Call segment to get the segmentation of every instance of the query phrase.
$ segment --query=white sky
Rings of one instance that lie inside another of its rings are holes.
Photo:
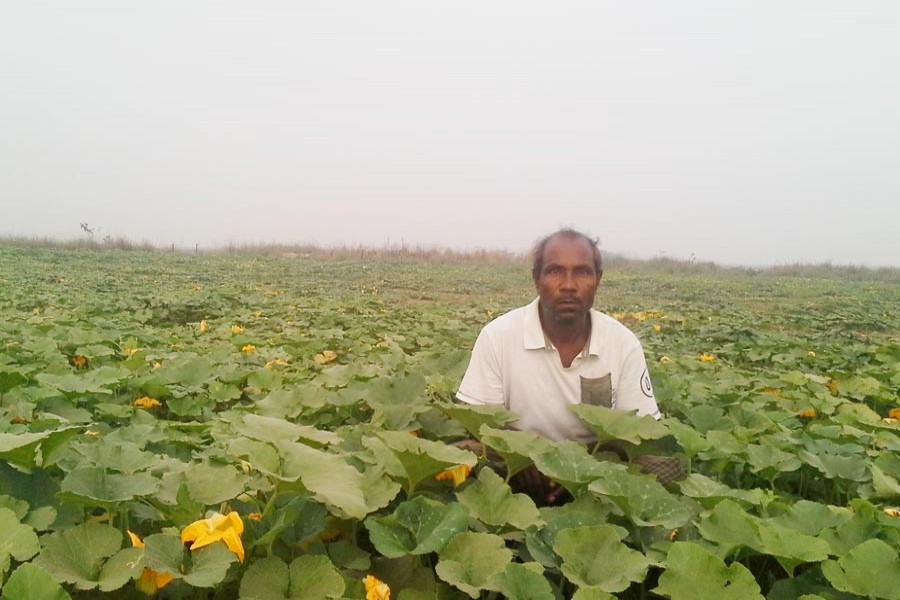
[[[566,224],[599,236],[603,249],[638,257],[666,256],[751,265],[821,262],[900,266],[900,3],[893,0],[541,2],[514,1],[292,2],[4,0],[0,5],[0,235],[79,237],[82,220],[110,235],[187,247],[260,242],[385,245],[395,244],[525,251],[537,237]]]

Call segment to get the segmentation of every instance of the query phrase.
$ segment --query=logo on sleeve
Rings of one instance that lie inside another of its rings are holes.
[[[645,396],[649,398],[653,398],[653,392],[651,382],[649,376],[648,370],[645,368],[641,377],[640,382],[641,390]]]

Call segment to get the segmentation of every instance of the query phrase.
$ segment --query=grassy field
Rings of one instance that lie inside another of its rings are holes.
[[[528,264],[512,261],[492,264],[401,255],[366,258],[239,253],[197,254],[0,244],[0,583],[4,599],[89,598],[295,598],[383,598],[386,583],[394,600],[473,598],[548,599],[656,598],[900,598],[900,321],[900,286],[893,272],[829,269],[762,272],[658,261],[650,265],[611,260],[595,305],[634,329],[644,346],[664,420],[660,423],[597,408],[582,415],[602,439],[617,439],[636,451],[675,451],[688,476],[665,487],[634,469],[568,443],[553,444],[504,427],[513,415],[453,405],[452,397],[479,329],[490,319],[534,298]],[[437,474],[484,460],[449,444],[473,434],[503,455],[511,472],[533,463],[568,489],[575,500],[562,506],[537,507],[486,466],[455,482]]]

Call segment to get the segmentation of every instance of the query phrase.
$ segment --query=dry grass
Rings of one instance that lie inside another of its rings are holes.
[[[106,250],[195,253],[212,255],[227,254],[274,256],[285,258],[310,258],[318,260],[369,260],[381,262],[416,262],[494,264],[523,264],[530,261],[530,252],[514,253],[506,251],[482,249],[462,251],[436,247],[411,246],[406,244],[375,247],[341,245],[325,247],[308,244],[232,244],[212,249],[183,249],[172,246],[158,247],[147,241],[135,242],[126,238],[107,236],[101,239],[90,237],[62,240],[44,237],[0,236],[0,244],[9,246],[93,251]],[[807,264],[793,264],[759,268],[722,266],[712,262],[699,262],[662,257],[647,259],[633,259],[605,251],[604,266],[606,271],[653,272],[674,275],[729,276],[745,276],[768,275],[788,277],[900,284],[900,267],[867,267],[859,265]]]

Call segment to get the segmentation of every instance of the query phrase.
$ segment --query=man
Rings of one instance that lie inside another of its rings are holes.
[[[505,406],[519,416],[515,428],[533,431],[553,440],[574,440],[587,443],[595,440],[594,432],[567,407],[584,402],[660,418],[640,341],[622,324],[592,307],[602,273],[601,254],[595,242],[582,233],[565,228],[540,240],[534,248],[532,274],[538,297],[530,304],[505,314],[485,326],[477,338],[468,368],[457,393],[458,399],[469,404]],[[548,500],[553,500],[553,485],[533,470],[524,474],[526,487],[541,487]]]

